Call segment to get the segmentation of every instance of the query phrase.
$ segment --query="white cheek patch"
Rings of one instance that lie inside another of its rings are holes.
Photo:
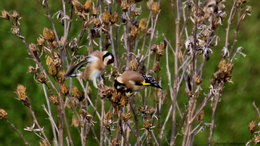
[[[109,60],[113,58],[112,57],[110,54],[109,56],[105,57],[104,62],[105,65],[107,65]]]

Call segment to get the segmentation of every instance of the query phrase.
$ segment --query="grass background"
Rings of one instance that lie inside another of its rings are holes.
[[[260,103],[260,76],[260,56],[259,52],[260,40],[259,36],[260,32],[260,4],[257,0],[253,0],[248,3],[253,6],[252,16],[247,18],[247,22],[243,23],[236,47],[241,46],[245,47],[244,52],[248,55],[244,58],[240,57],[235,61],[235,65],[233,73],[233,84],[227,84],[223,92],[222,102],[219,105],[216,120],[217,125],[215,130],[214,141],[221,143],[244,143],[249,140],[251,135],[248,131],[248,123],[252,120],[259,120],[252,106],[254,100],[259,107]],[[25,47],[19,39],[11,35],[9,22],[0,19],[0,104],[0,108],[4,109],[8,112],[9,120],[13,122],[19,130],[31,125],[31,117],[27,110],[16,98],[15,91],[17,84],[22,84],[28,87],[28,93],[33,103],[33,107],[41,123],[48,129],[48,123],[41,106],[44,102],[43,93],[41,90],[41,86],[35,83],[32,75],[26,73],[29,65],[34,64],[28,57]],[[44,27],[51,27],[45,15],[45,11],[40,8],[40,2],[33,0],[1,0],[0,10],[17,10],[22,16],[22,32],[30,42],[34,42]],[[171,8],[167,1],[162,1],[161,12],[157,29],[161,33],[165,33],[172,43],[175,40],[173,28],[174,24],[173,15]],[[5,145],[22,145],[21,140],[11,128],[4,122],[0,120],[0,146]],[[210,61],[206,63],[205,76],[205,93],[209,82],[209,78],[216,69],[218,62],[220,58],[219,54],[223,45],[219,47],[213,48],[216,53],[212,56]],[[208,131],[206,130],[198,135],[195,140],[195,145],[206,144]],[[38,144],[38,138],[31,133],[24,131],[25,137],[34,145]],[[58,9],[61,2],[52,0],[50,5],[52,8],[53,12]],[[205,111],[206,114],[205,121],[209,123],[209,114],[209,109]],[[80,27],[73,27],[72,32],[78,32]],[[218,32],[219,36],[224,36],[224,29]],[[187,98],[183,95],[179,95],[180,101],[186,101],[181,98]],[[166,131],[169,136],[171,131]],[[142,5],[146,6],[144,0]],[[142,11],[146,15],[146,10]],[[220,39],[223,41],[223,37]],[[180,104],[185,104],[180,102]]]

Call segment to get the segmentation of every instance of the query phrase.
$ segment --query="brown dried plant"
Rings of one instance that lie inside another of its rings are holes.
[[[158,32],[157,25],[162,7],[160,1],[124,0],[113,1],[109,0],[100,1],[88,0],[84,2],[77,0],[62,1],[62,9],[53,14],[51,13],[48,0],[42,0],[41,4],[51,25],[50,29],[45,26],[34,43],[29,43],[21,32],[20,14],[15,11],[2,11],[2,18],[11,23],[11,32],[20,39],[28,49],[29,56],[35,62],[29,67],[29,71],[34,77],[36,82],[42,87],[45,97],[46,103],[43,103],[43,107],[52,129],[44,129],[39,123],[31,105],[30,97],[25,91],[34,88],[18,85],[16,91],[18,98],[29,110],[33,118],[33,125],[24,129],[34,133],[39,137],[40,145],[53,145],[57,146],[74,145],[75,141],[72,137],[71,129],[76,127],[82,145],[86,145],[91,132],[98,145],[161,145],[165,144],[174,145],[181,142],[183,146],[192,145],[197,134],[205,128],[209,128],[208,145],[212,145],[218,106],[221,100],[222,92],[226,84],[232,81],[233,63],[238,54],[242,54],[242,47],[235,48],[240,26],[247,16],[251,14],[251,7],[247,5],[247,0],[232,0],[228,1],[220,0],[176,0],[166,1],[172,6],[175,22],[175,35],[174,39],[168,39],[162,32]],[[97,89],[87,82],[79,78],[64,78],[65,73],[70,65],[82,60],[88,54],[81,54],[81,49],[89,54],[96,50],[108,50],[114,54],[115,58],[114,67],[111,69],[107,68],[103,74],[103,81],[100,83],[101,87]],[[115,78],[125,70],[132,70],[152,76],[162,85],[163,89],[146,89],[140,92],[118,91],[113,87]],[[222,49],[222,55],[219,60],[218,69],[212,76],[208,93],[205,94],[201,84],[206,81],[203,75],[206,63],[210,58],[211,54]],[[71,35],[71,29],[74,21],[81,24],[82,28],[78,28],[78,35]],[[187,102],[185,107],[179,107],[180,102],[178,95],[187,95]],[[141,15],[144,2],[150,15],[145,17]],[[217,33],[217,29],[225,29],[225,38],[220,38]],[[7,113],[1,109],[0,116],[1,120],[7,120]],[[255,132],[255,121],[248,126],[251,133]],[[212,116],[208,125],[204,119],[206,114]],[[204,113],[205,106],[211,107],[211,113]],[[250,140],[259,143],[259,134]],[[71,120],[67,115],[68,110],[74,114]],[[171,129],[170,137],[166,132],[166,126]],[[59,27],[63,29],[62,33],[56,32]],[[47,131],[52,131],[52,135],[46,135]],[[185,88],[185,93],[181,93],[181,88]],[[236,24],[234,28],[230,27],[232,23]],[[221,45],[220,41],[224,42],[224,46]],[[59,112],[54,116],[55,110]],[[231,3],[231,8],[226,6]],[[18,134],[24,139],[23,134]],[[230,35],[234,29],[234,35]],[[87,43],[83,44],[83,38]],[[99,92],[95,98],[95,92]],[[168,102],[171,106],[165,106]],[[166,82],[161,81],[164,77]],[[162,71],[163,67],[167,71]],[[167,111],[166,115],[162,111]],[[29,143],[25,140],[25,144]]]

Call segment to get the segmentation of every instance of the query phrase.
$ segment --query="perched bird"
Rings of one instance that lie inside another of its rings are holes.
[[[141,90],[148,86],[150,86],[162,89],[156,81],[156,80],[151,77],[144,75],[141,74],[137,72],[133,71],[126,71],[118,77],[116,78],[114,86],[116,88],[114,89],[121,90],[136,91]]]
[[[98,88],[97,84],[97,80],[99,79],[101,74],[107,65],[111,64],[114,62],[114,58],[113,54],[107,51],[95,51],[88,56],[82,61],[75,65],[73,65],[70,67],[65,75],[65,77],[75,77],[80,76],[82,79],[87,80],[91,80],[96,88]],[[82,66],[86,65],[85,71],[82,73],[76,73]]]

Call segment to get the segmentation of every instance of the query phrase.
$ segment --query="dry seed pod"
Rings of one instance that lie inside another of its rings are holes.
[[[156,73],[160,71],[161,70],[160,63],[161,62],[157,61],[156,62],[153,66],[153,71]]]
[[[12,15],[11,16],[14,20],[18,20],[20,18],[20,14],[18,13],[16,12],[18,11],[13,11]]]
[[[58,72],[57,78],[58,82],[62,84],[63,82],[64,84],[65,78],[65,72],[63,71],[59,71],[61,72]]]
[[[82,12],[84,10],[84,6],[77,0],[72,0],[72,4],[75,8],[77,11]]]
[[[45,28],[43,30],[43,35],[44,39],[46,39],[48,41],[53,41],[55,38],[54,33],[51,29]]]
[[[136,71],[138,68],[139,64],[137,59],[135,58],[133,58],[130,62],[130,64],[131,70]]]
[[[108,13],[107,11],[102,14],[102,19],[103,23],[108,24],[109,24],[110,20],[110,16],[111,17],[109,13],[109,11]]]
[[[154,44],[151,46],[151,51],[156,52],[157,52],[158,48],[158,45]]]
[[[126,12],[127,11],[129,6],[128,5],[128,4],[125,0],[121,2],[121,7],[122,11]]]
[[[131,113],[129,112],[127,113],[122,115],[124,121],[128,121],[131,117]]]
[[[43,140],[39,142],[39,145],[42,146],[50,146],[46,140]]]
[[[68,86],[66,84],[62,84],[60,88],[61,92],[63,95],[67,95],[69,92]]]
[[[112,16],[110,21],[112,25],[113,24],[116,23],[118,21],[119,15],[118,13],[114,13],[113,16]]]
[[[0,109],[0,119],[3,120],[7,120],[8,119],[8,115],[6,111],[4,109]]]
[[[16,26],[13,26],[11,29],[11,33],[14,35],[20,35],[20,28]]]
[[[160,11],[160,3],[158,2],[153,2],[151,6],[151,10],[153,14],[153,15],[157,15]]]
[[[47,79],[43,73],[36,73],[36,80],[41,83],[43,84],[46,83]]]
[[[18,97],[17,99],[23,103],[24,105],[28,107],[30,105],[28,97],[26,91],[26,87],[22,85],[18,85],[16,91],[17,92],[15,92]]]
[[[37,44],[40,46],[44,45],[45,41],[44,38],[40,37],[38,37],[37,40]]]
[[[59,104],[58,97],[53,95],[49,96],[49,98],[50,102],[54,104],[54,105],[58,105]]]
[[[77,87],[73,87],[71,92],[72,96],[78,99],[80,99],[81,95],[82,97],[81,93]]]
[[[31,66],[28,67],[28,72],[32,74],[34,74],[38,71],[37,70],[35,67]]]
[[[121,141],[116,138],[113,138],[112,141],[112,146],[120,146],[121,142]]]
[[[137,36],[138,32],[138,30],[136,26],[132,26],[134,27],[131,27],[130,34],[131,37],[135,38]]]
[[[251,121],[249,124],[248,128],[251,133],[254,133],[255,132],[257,127],[256,126],[256,122],[255,121]]]
[[[93,8],[92,13],[93,16],[95,16],[99,15],[99,11],[97,9]]]
[[[93,4],[90,0],[87,0],[84,5],[84,8],[86,12],[90,12],[92,10]]]
[[[255,144],[260,144],[260,135],[258,135],[254,137],[254,140]]]
[[[8,20],[10,19],[10,15],[8,11],[4,10],[1,12],[1,18]]]
[[[49,66],[48,64],[48,73],[52,76],[56,76],[58,71],[55,65],[54,64],[50,64]]]
[[[93,23],[95,27],[97,27],[101,26],[101,22],[98,18],[94,18],[96,19],[93,19]]]
[[[146,30],[147,23],[147,19],[143,18],[142,18],[139,23],[138,26],[138,27],[140,30],[142,32]]]

